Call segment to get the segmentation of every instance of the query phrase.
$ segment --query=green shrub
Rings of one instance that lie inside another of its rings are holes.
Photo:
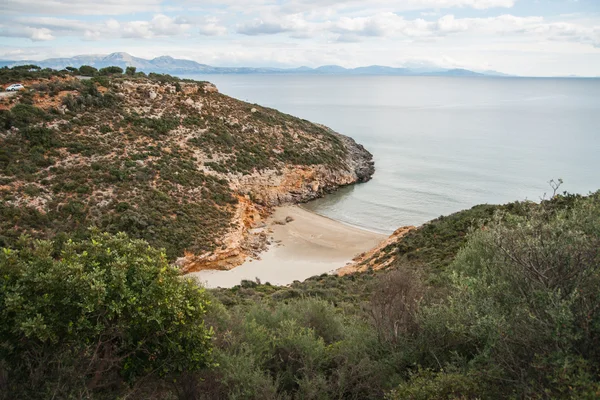
[[[55,132],[51,129],[42,127],[28,127],[20,130],[20,133],[23,139],[27,140],[31,147],[40,146],[46,149],[53,147],[57,144]]]
[[[121,67],[115,66],[111,66],[107,67],[99,69],[98,73],[101,75],[108,75],[117,74],[121,74],[123,73],[123,69]]]
[[[436,372],[429,370],[420,370],[411,376],[409,381],[401,385],[386,396],[387,400],[464,400],[471,399],[494,398],[486,394],[487,388],[475,376],[458,372]]]
[[[40,67],[33,65],[27,65],[23,66],[16,66],[11,68],[5,67],[0,68],[0,84],[14,83],[16,81],[22,81],[32,79],[47,79],[58,76],[63,77],[67,75],[67,71],[57,71],[50,69],[40,69]]]
[[[8,112],[2,113],[3,124],[7,130],[12,127],[23,128],[27,128],[36,123],[43,122],[50,117],[41,109],[28,104],[17,104]]]
[[[207,371],[199,375],[201,382],[197,390],[200,398],[208,400],[224,398],[235,400],[239,399],[266,400],[277,398],[277,384],[246,347],[236,352],[227,352],[216,349],[214,355],[215,362],[218,366],[212,371]]]
[[[366,325],[353,318],[346,317],[329,302],[313,299],[301,299],[272,305],[260,303],[245,307],[235,308],[230,314],[221,308],[212,312],[207,317],[216,331],[217,352],[220,366],[206,377],[208,387],[212,387],[215,382],[227,382],[229,393],[238,393],[241,398],[263,398],[264,392],[252,379],[265,383],[263,389],[271,393],[274,387],[278,397],[293,398],[353,398],[358,399],[381,398],[393,371],[385,366],[387,362],[382,362],[376,337]]]
[[[97,69],[91,66],[86,65],[82,65],[79,69],[79,74],[85,76],[95,76],[98,71]]]
[[[94,233],[88,241],[63,243],[60,258],[52,258],[54,243],[22,239],[15,250],[3,249],[0,255],[0,357],[0,376],[6,378],[0,391],[10,398],[71,398],[86,393],[85,398],[107,390],[115,397],[128,391],[131,384],[144,377],[153,376],[151,381],[205,368],[210,364],[210,331],[202,324],[207,300],[195,283],[180,278],[178,272],[168,265],[164,254],[150,247],[143,241],[129,239],[123,234],[114,236]]]

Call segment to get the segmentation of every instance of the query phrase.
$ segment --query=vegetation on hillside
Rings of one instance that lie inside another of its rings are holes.
[[[35,65],[23,65],[10,68],[6,67],[0,68],[0,84],[2,85],[15,83],[26,80],[37,79],[49,79],[55,77],[64,77],[69,75],[68,71],[58,71],[50,69],[43,69]]]
[[[440,251],[409,252],[410,258],[398,257],[390,270],[338,277],[325,275],[284,287],[247,281],[233,289],[214,290],[197,298],[212,297],[206,314],[193,317],[213,330],[209,362],[190,363],[174,375],[154,376],[148,386],[138,385],[116,366],[111,379],[118,379],[120,393],[128,393],[129,398],[232,399],[322,399],[339,398],[362,399],[398,399],[597,398],[600,393],[599,369],[600,305],[600,192],[587,196],[557,196],[540,204],[518,203],[481,214],[481,206],[430,222],[397,244],[395,252],[405,253],[417,242],[424,250],[435,244]],[[19,307],[27,314],[10,313],[9,323],[1,334],[2,348],[14,349],[5,370],[23,370],[18,353],[24,350],[13,342],[39,321],[61,320],[58,325],[48,325],[48,332],[86,324],[77,309],[94,309],[99,291],[83,284],[71,294],[82,302],[74,311],[61,313],[46,305],[58,301],[68,283],[54,284],[54,279],[15,278],[5,270],[29,276],[51,276],[72,263],[80,275],[82,256],[93,277],[113,275],[100,272],[107,261],[112,268],[149,263],[149,274],[160,259],[161,271],[170,271],[163,257],[141,242],[103,235],[88,242],[68,243],[55,262],[56,245],[21,240],[18,250],[5,250],[2,266],[6,293],[20,292]],[[94,399],[117,391],[116,386],[89,389],[89,382],[82,378],[73,383]],[[139,312],[154,312],[153,301],[162,301],[159,295],[140,304]],[[50,386],[73,373],[67,368],[50,375]],[[16,296],[7,295],[1,302],[13,308]],[[208,357],[209,351],[204,344],[194,350]],[[127,296],[141,297],[128,291],[121,299],[128,305]],[[123,247],[129,250],[132,258],[122,258]],[[128,268],[132,280],[139,274]],[[42,342],[56,336],[38,336]],[[458,235],[463,245],[453,245]],[[153,394],[141,390],[153,387]],[[70,277],[72,270],[59,276]]]
[[[166,75],[138,73],[134,70],[108,67],[98,71],[86,66],[68,71],[39,70],[31,66],[0,69],[0,81],[5,82],[28,79],[27,90],[0,102],[0,246],[12,246],[23,233],[42,239],[74,237],[80,239],[87,237],[88,227],[95,226],[104,231],[115,233],[122,231],[166,249],[170,261],[183,255],[185,251],[199,254],[215,249],[223,236],[231,227],[231,220],[237,199],[228,182],[231,176],[255,173],[267,169],[279,171],[286,167],[320,165],[330,168],[343,168],[346,150],[337,137],[324,128],[273,110],[251,105],[217,93],[207,82],[186,81]],[[91,79],[79,80],[72,75],[89,75]]]

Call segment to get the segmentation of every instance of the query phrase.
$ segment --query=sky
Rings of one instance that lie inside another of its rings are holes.
[[[216,66],[312,67],[335,64],[347,67],[382,65],[397,67],[439,66],[445,68],[464,68],[481,71],[492,70],[523,76],[600,76],[600,0],[202,0],[1,0],[0,5],[0,60],[37,60],[86,54],[106,54],[114,52],[126,52],[137,57],[150,58],[166,55]]]

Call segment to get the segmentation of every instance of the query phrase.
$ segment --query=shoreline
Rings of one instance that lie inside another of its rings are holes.
[[[382,231],[378,231],[371,229],[355,224],[350,223],[332,218],[309,209],[303,206],[308,203],[307,202],[303,203],[296,204],[294,205],[307,212],[315,215],[329,220],[333,222],[337,223],[353,228],[367,232],[387,237],[392,233],[387,233]]]
[[[316,275],[334,272],[348,265],[357,256],[374,248],[386,239],[388,235],[370,231],[317,214],[298,205],[275,207],[273,213],[268,217],[264,228],[256,228],[255,231],[263,232],[267,234],[269,244],[267,249],[259,254],[257,258],[247,260],[239,266],[229,270],[205,270],[186,274],[196,279],[207,288],[238,286],[242,280],[259,280],[264,283],[268,282],[275,285],[287,285],[297,280],[302,281]],[[283,221],[292,218],[290,222]]]

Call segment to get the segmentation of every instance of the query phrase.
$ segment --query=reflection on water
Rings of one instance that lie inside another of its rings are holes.
[[[306,203],[302,206],[305,208],[312,211],[317,211],[317,210],[326,208],[330,209],[338,207],[340,203],[344,202],[344,199],[350,197],[355,190],[358,185],[352,185],[346,186],[340,188],[334,192],[327,195],[321,198],[316,199]]]

